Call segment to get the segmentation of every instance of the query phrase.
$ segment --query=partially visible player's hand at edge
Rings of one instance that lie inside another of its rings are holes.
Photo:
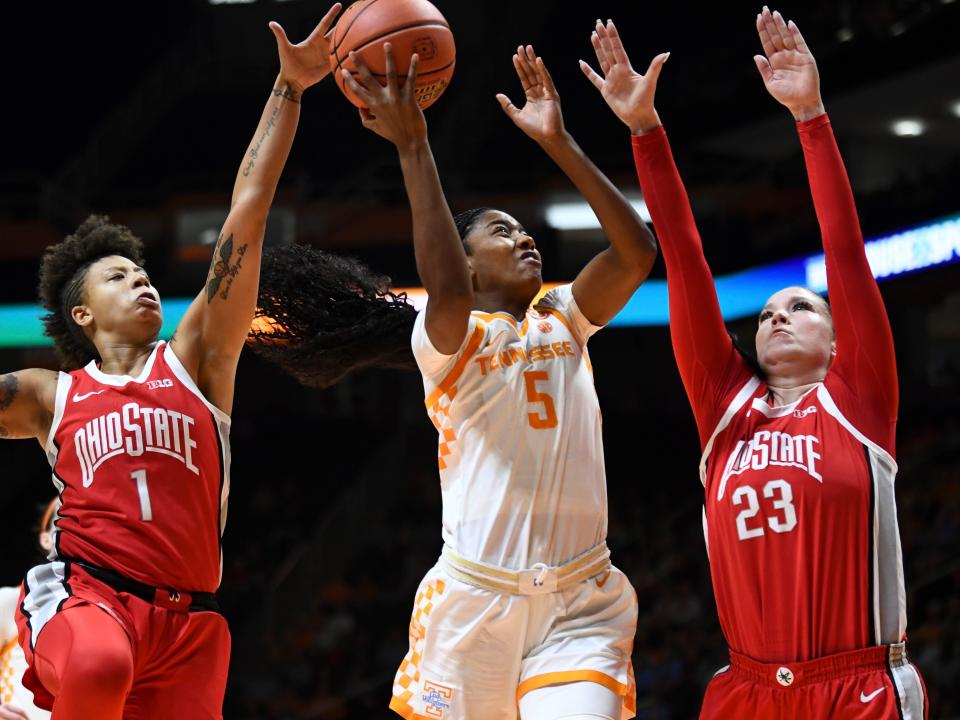
[[[633,69],[613,21],[609,19],[606,24],[597,19],[591,40],[602,74],[598,74],[587,62],[579,60],[581,70],[598,90],[614,114],[629,127],[632,134],[639,135],[650,131],[661,125],[654,103],[657,81],[663,66],[670,53],[662,53],[653,58],[645,74],[641,75]]]
[[[563,138],[565,131],[559,97],[551,77],[541,57],[537,56],[532,45],[518,47],[512,58],[513,63],[525,95],[525,102],[522,108],[517,108],[506,94],[498,93],[496,97],[504,111],[514,124],[533,140],[541,144],[548,144]]]
[[[819,73],[815,60],[798,28],[792,20],[787,23],[778,11],[771,12],[765,5],[762,12],[756,16],[756,26],[765,55],[755,55],[754,60],[770,95],[788,109],[797,121],[807,120],[825,112],[820,93]]]
[[[268,24],[276,39],[281,66],[280,74],[281,82],[289,83],[298,94],[320,81],[330,73],[329,56],[329,43],[332,32],[331,28],[342,7],[338,1],[327,12],[310,35],[302,42],[295,44],[291,43],[281,25],[273,20]]]
[[[409,70],[403,84],[399,84],[392,44],[384,43],[387,85],[382,87],[360,56],[353,52],[348,55],[358,69],[358,77],[354,78],[348,70],[342,70],[344,82],[366,107],[359,109],[362,125],[393,143],[400,153],[411,151],[425,143],[427,139],[427,126],[422,110],[416,100],[415,91],[418,60],[418,54],[412,54]]]
[[[31,720],[24,710],[14,705],[8,704],[0,704],[0,720]]]

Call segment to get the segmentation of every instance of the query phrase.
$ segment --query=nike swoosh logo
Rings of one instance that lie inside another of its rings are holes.
[[[882,687],[866,695],[861,691],[860,698],[861,703],[867,703],[874,699],[878,694],[882,692],[887,688]]]
[[[89,397],[94,395],[98,395],[105,392],[105,388],[104,390],[90,392],[85,394],[81,395],[75,393],[73,397],[73,402],[77,403]]]

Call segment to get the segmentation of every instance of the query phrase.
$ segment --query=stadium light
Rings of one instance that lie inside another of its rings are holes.
[[[589,204],[582,201],[570,201],[566,202],[556,202],[548,204],[545,211],[545,218],[548,225],[556,230],[582,230],[599,229],[601,226]],[[628,197],[629,202],[644,222],[652,222],[646,203],[640,197]]]
[[[960,100],[959,100],[952,103],[951,107],[951,111],[956,117],[960,117]]]
[[[891,129],[894,134],[900,137],[914,137],[922,135],[926,129],[925,123],[916,119],[900,119],[891,124]]]

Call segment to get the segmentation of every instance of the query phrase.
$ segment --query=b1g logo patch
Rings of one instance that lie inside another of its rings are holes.
[[[428,717],[441,719],[445,716],[445,712],[449,710],[453,694],[453,689],[433,682],[424,681],[422,699],[425,705],[424,711]]]

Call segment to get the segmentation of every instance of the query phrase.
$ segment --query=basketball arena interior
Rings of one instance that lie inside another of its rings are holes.
[[[26,367],[57,368],[52,348],[37,331],[37,274],[42,253],[95,211],[127,225],[147,243],[147,268],[170,313],[202,288],[235,176],[277,71],[276,46],[266,22],[279,20],[291,38],[306,37],[328,5],[310,0],[182,1],[145,6],[141,3],[18,4],[8,17],[3,67],[7,78],[0,185],[0,373]],[[644,212],[628,134],[578,68],[579,58],[595,63],[588,36],[598,15],[613,17],[638,68],[659,52],[672,52],[658,83],[657,106],[688,190],[730,330],[749,349],[766,287],[817,284],[821,242],[792,118],[766,94],[751,57],[758,51],[753,4],[490,2],[437,1],[456,38],[457,63],[449,89],[425,114],[446,198],[454,212],[482,205],[505,209],[528,228],[542,254],[544,281],[567,283],[606,240],[564,174],[504,116],[494,94],[523,98],[510,57],[520,43],[531,44],[545,60],[560,94],[566,127],[590,157]],[[358,371],[327,390],[306,389],[248,351],[240,361],[232,428],[233,466],[220,598],[234,638],[224,716],[233,720],[331,720],[386,717],[395,669],[406,651],[411,604],[418,582],[442,550],[436,431],[424,410],[422,380],[415,371]],[[850,174],[864,235],[892,325],[900,380],[897,500],[906,578],[911,656],[923,670],[933,719],[960,719],[960,148],[960,3],[949,0],[808,0],[779,7],[801,26],[820,67],[823,99]],[[634,653],[638,718],[657,720],[695,718],[708,679],[726,662],[704,546],[698,436],[671,350],[662,257],[633,303],[589,343],[603,421],[612,558],[637,589],[640,611]],[[418,287],[409,211],[395,148],[362,127],[358,114],[329,79],[304,95],[299,128],[267,225],[266,245],[304,243],[362,259],[401,288]],[[35,443],[22,441],[0,447],[0,585],[16,585],[39,557],[35,529],[43,505],[54,493],[46,458]]]

